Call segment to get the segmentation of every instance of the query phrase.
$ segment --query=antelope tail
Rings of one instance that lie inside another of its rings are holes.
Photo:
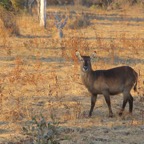
[[[137,91],[137,87],[138,75],[136,72],[134,72],[135,80],[134,88],[133,88],[136,93]]]
[[[133,89],[134,89],[135,92],[137,92],[137,80],[136,82]]]

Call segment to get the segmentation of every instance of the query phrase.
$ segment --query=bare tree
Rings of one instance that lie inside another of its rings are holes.
[[[40,26],[45,28],[46,26],[46,0],[40,0]]]
[[[26,0],[25,3],[26,8],[27,8],[29,13],[32,15],[33,15],[32,10],[33,5],[36,3],[37,7],[36,5],[37,9],[37,14],[39,19],[40,13],[40,0]]]

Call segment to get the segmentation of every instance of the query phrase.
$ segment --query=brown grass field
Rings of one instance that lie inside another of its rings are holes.
[[[1,20],[0,21],[0,144],[7,144],[10,142],[16,144],[31,144],[35,136],[25,135],[22,128],[29,125],[32,118],[36,116],[40,118],[41,113],[47,121],[57,121],[59,132],[53,139],[58,140],[60,144],[143,144],[144,142],[144,9],[136,6],[134,7],[108,11],[106,10],[96,10],[80,7],[48,7],[47,10],[48,15],[47,22],[47,28],[43,29],[40,27],[36,16],[21,15],[16,18],[21,36],[13,36],[9,37],[9,32],[5,28]],[[111,97],[113,113],[116,115],[112,118],[108,118],[108,109],[103,96],[99,94],[92,118],[87,118],[90,107],[90,95],[81,82],[79,64],[75,56],[75,50],[79,50],[82,54],[89,55],[94,51],[96,51],[98,59],[92,63],[94,69],[106,69],[122,65],[128,65],[135,69],[139,74],[138,87],[138,92],[131,92],[134,97],[134,106],[133,115],[128,115],[128,106],[126,109],[122,117],[117,116],[122,103],[123,96],[117,95]],[[75,14],[68,22],[66,26],[63,30],[64,36],[63,40],[59,40],[57,30],[54,24],[54,18],[52,13],[56,11],[65,16],[70,16],[70,11],[75,11]],[[69,26],[75,16],[80,16],[82,12],[88,15],[90,22],[89,26],[76,29],[70,29]]]

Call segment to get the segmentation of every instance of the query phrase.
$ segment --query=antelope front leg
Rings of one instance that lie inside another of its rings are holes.
[[[97,95],[92,95],[91,98],[91,107],[89,113],[89,117],[93,116],[92,115],[93,110],[97,99]]]

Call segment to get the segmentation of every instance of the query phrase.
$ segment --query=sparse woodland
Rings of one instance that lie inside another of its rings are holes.
[[[15,3],[19,1],[13,0],[15,4],[7,0],[0,2],[0,144],[10,143],[15,144],[53,144],[57,143],[64,144],[119,144],[144,144],[143,136],[144,132],[144,4],[142,0],[126,0],[125,3],[120,0],[116,1],[112,0],[105,4],[101,1],[88,1],[73,1],[71,5],[66,0],[62,1],[47,1],[47,25],[45,29],[40,27],[35,3],[32,10],[32,15],[28,13],[24,3]],[[83,55],[89,55],[96,50],[96,57],[92,64],[93,69],[106,69],[118,66],[127,65],[131,66],[139,74],[138,83],[138,92],[130,91],[134,97],[134,108],[133,115],[128,115],[128,104],[122,117],[117,116],[120,108],[121,108],[123,97],[122,95],[116,95],[111,97],[112,107],[114,114],[114,118],[107,118],[108,109],[103,96],[99,94],[92,118],[87,118],[90,107],[90,94],[81,82],[79,63],[75,55],[75,50],[79,50]],[[63,36],[59,37],[58,21],[60,24]]]

